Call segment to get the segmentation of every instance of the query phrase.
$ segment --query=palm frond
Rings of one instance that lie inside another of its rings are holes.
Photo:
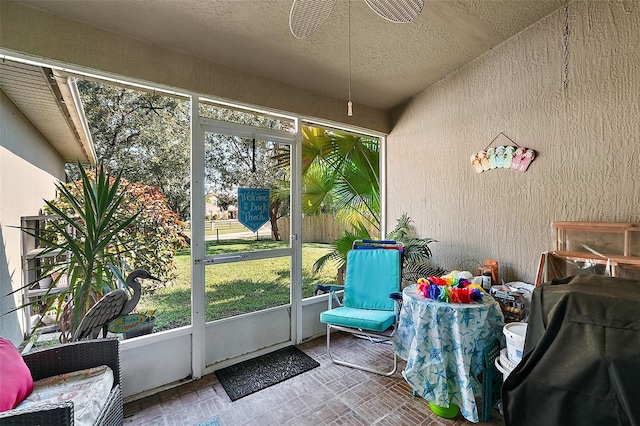
[[[403,280],[415,282],[419,278],[424,277],[434,268],[427,262],[432,256],[432,252],[429,246],[432,243],[437,241],[431,238],[418,238],[414,236],[415,232],[413,225],[413,220],[404,212],[396,221],[396,225],[392,231],[388,233],[386,238],[402,242],[405,246],[403,260]]]
[[[345,231],[342,236],[332,242],[333,250],[316,261],[313,266],[313,272],[316,273],[322,269],[330,260],[335,262],[337,267],[342,269],[346,264],[347,254],[352,247],[354,241],[364,239],[371,239],[370,234],[364,224],[359,223],[354,227],[353,232],[349,231]]]

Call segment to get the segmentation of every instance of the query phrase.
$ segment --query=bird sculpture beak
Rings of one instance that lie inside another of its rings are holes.
[[[154,280],[156,281],[160,281],[160,279],[154,276],[150,275],[149,275],[145,278],[148,279]]]

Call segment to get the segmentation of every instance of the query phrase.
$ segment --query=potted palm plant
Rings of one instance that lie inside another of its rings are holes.
[[[385,238],[403,243],[405,247],[403,257],[402,278],[403,282],[414,282],[421,277],[427,276],[433,269],[428,262],[432,255],[429,245],[437,240],[430,238],[418,238],[414,236],[413,220],[404,212],[397,220],[395,227]],[[332,243],[333,250],[320,258],[314,263],[313,269],[316,273],[330,261],[336,262],[339,272],[345,270],[347,255],[356,240],[372,239],[366,227],[361,223],[351,232],[347,231]],[[338,281],[342,280],[339,275]]]
[[[405,212],[397,219],[395,228],[387,235],[387,239],[390,239],[402,242],[405,248],[403,256],[402,279],[404,283],[415,283],[418,278],[429,276],[434,269],[430,264],[428,260],[432,257],[432,253],[429,244],[438,241],[431,238],[421,238],[415,237],[415,231],[413,225],[413,221]]]

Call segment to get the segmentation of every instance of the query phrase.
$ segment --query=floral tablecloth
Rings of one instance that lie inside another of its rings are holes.
[[[427,299],[417,290],[416,285],[410,285],[403,292],[403,302],[397,331],[393,343],[394,349],[400,357],[408,361],[402,375],[412,387],[415,395],[419,395],[436,405],[447,407],[452,403],[458,405],[463,416],[470,421],[478,423],[479,419],[475,399],[475,395],[481,395],[481,385],[477,379],[483,368],[483,349],[497,340],[504,341],[502,330],[504,319],[498,302],[488,295],[483,296],[482,303],[454,304]]]

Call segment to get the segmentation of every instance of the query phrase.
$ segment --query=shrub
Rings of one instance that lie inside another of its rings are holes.
[[[114,265],[123,270],[125,277],[127,269],[144,268],[160,279],[159,283],[169,284],[176,278],[176,267],[174,263],[174,258],[177,250],[184,247],[187,243],[183,231],[185,224],[179,220],[178,214],[168,207],[167,199],[157,187],[139,183],[129,183],[126,179],[120,178],[120,186],[124,192],[124,200],[120,207],[123,213],[132,214],[139,213],[135,220],[130,224],[125,231],[127,235],[127,247],[119,253],[121,265]],[[83,198],[83,180],[65,184],[69,192],[82,202]],[[49,202],[54,206],[65,212],[73,213],[68,197],[59,197]],[[153,291],[156,287],[145,287],[143,291]],[[48,205],[44,212],[54,213]],[[90,178],[95,174],[91,171],[87,171]],[[159,285],[155,282],[152,286]]]

